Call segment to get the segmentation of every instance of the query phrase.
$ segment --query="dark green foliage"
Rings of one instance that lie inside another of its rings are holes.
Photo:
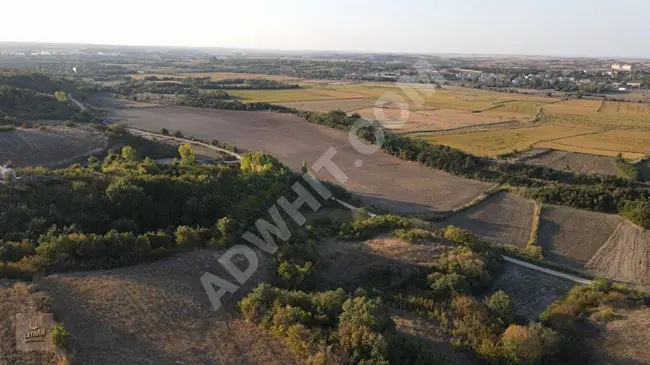
[[[151,159],[139,160],[133,150],[125,147],[122,154],[110,152],[101,165],[98,161],[90,161],[87,167],[75,166],[62,170],[26,169],[20,172],[26,177],[23,185],[4,187],[0,199],[0,236],[5,240],[0,245],[1,272],[13,277],[40,267],[50,270],[103,268],[126,265],[156,259],[174,251],[208,246],[218,248],[227,246],[248,227],[253,227],[256,220],[268,216],[268,209],[283,195],[289,199],[296,195],[291,186],[302,179],[273,158],[260,153],[246,157],[242,168],[220,165],[181,164],[155,165]],[[314,244],[303,241],[289,244],[282,248],[277,264],[282,266],[280,272],[289,287],[298,287],[308,283],[318,259]],[[22,262],[27,258],[36,257],[37,261]],[[30,174],[39,174],[39,179],[30,179]]]

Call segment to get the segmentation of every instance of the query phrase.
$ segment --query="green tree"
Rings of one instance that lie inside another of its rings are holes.
[[[195,163],[195,154],[190,144],[183,144],[179,146],[178,151],[181,157],[181,163],[184,165],[191,165]]]
[[[308,169],[307,164],[305,160],[303,160],[302,163],[301,168],[301,172],[304,174],[308,172]]]
[[[54,94],[57,100],[61,102],[67,101],[68,99],[66,93],[62,91],[56,91]]]
[[[126,160],[127,161],[134,162],[139,160],[139,156],[138,153],[133,147],[129,146],[124,146],[126,147],[123,147],[121,152],[122,158]]]

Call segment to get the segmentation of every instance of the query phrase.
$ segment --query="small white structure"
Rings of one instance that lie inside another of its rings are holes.
[[[626,72],[632,72],[634,67],[630,64],[613,64],[611,67],[612,72],[613,71]]]
[[[5,184],[11,182],[16,182],[18,179],[14,170],[10,168],[3,165],[0,165],[0,183],[4,183]]]

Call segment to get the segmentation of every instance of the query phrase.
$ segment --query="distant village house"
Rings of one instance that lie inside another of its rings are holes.
[[[630,64],[613,64],[611,67],[612,72],[613,71],[624,72],[632,72],[634,67]]]

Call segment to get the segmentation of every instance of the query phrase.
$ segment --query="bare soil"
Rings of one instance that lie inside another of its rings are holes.
[[[73,350],[80,364],[221,364],[225,365],[236,364],[300,364],[285,349],[281,343],[240,318],[234,308],[236,301],[258,283],[264,280],[269,256],[259,252],[260,270],[234,295],[226,294],[223,298],[226,304],[220,311],[214,312],[200,282],[201,275],[207,271],[232,282],[236,282],[218,265],[216,252],[204,250],[175,256],[159,262],[131,267],[84,273],[59,274],[45,278],[42,286],[53,299],[54,309],[73,336],[72,340]]]
[[[650,365],[650,328],[650,308],[643,308],[634,310],[617,310],[615,319],[599,326],[601,330],[597,340],[593,341],[594,357],[590,363],[596,365]]]
[[[49,126],[46,130],[34,129],[17,129],[11,132],[0,132],[0,164],[10,159],[16,166],[35,166],[40,165],[54,167],[70,163],[77,162],[78,159],[98,153],[107,146],[107,139],[100,133],[88,128],[71,128],[55,126]]]
[[[542,211],[538,233],[538,243],[544,250],[544,256],[550,261],[570,267],[582,269],[606,242],[623,220],[620,216],[584,211],[566,207],[554,207],[545,207]]]
[[[156,132],[163,128],[174,130],[180,129],[186,136],[193,136],[205,140],[216,139],[248,151],[266,151],[275,156],[295,171],[299,171],[304,160],[311,166],[331,148],[336,152],[332,160],[348,177],[343,186],[363,199],[365,203],[379,206],[386,210],[397,212],[414,212],[447,211],[464,205],[489,188],[491,184],[461,178],[439,171],[430,169],[416,163],[407,162],[381,152],[366,156],[355,150],[350,143],[346,133],[310,123],[294,115],[265,112],[233,111],[178,107],[154,107],[113,110],[113,119],[122,121],[136,128]],[[315,173],[318,178],[340,183],[323,167]]]
[[[627,282],[648,284],[650,281],[650,231],[644,230],[630,223],[625,222],[619,226],[606,243],[593,257],[587,264],[586,267],[609,278]]]
[[[526,158],[521,162],[525,162],[547,166],[559,170],[568,170],[581,173],[605,175],[616,175],[617,173],[614,158],[603,156],[599,156],[580,153],[555,150],[547,150],[547,152],[538,154],[530,158]]]
[[[438,223],[442,227],[450,225],[469,230],[488,242],[513,245],[524,248],[528,243],[532,229],[535,204],[532,200],[528,200],[508,192],[499,192],[474,206]]]
[[[0,287],[0,365],[12,365],[16,364],[25,365],[33,365],[56,364],[57,356],[55,353],[40,351],[26,352],[17,350],[16,341],[16,323],[15,316],[19,313],[52,313],[50,299],[41,292],[37,292],[31,287],[21,283],[13,282],[6,280],[1,280]]]
[[[567,295],[570,290],[576,285],[572,281],[546,274],[510,263],[505,263],[503,272],[496,279],[493,285],[492,292],[502,290],[508,294],[514,303],[516,313],[530,321],[534,320],[551,304]]]

